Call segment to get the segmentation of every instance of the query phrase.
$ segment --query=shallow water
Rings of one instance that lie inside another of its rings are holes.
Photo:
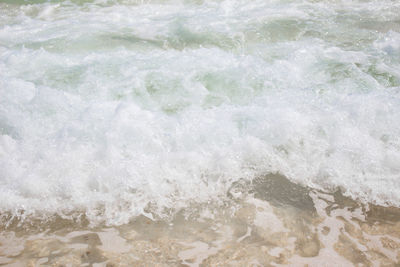
[[[398,212],[400,198],[400,1],[382,1],[190,0],[133,1],[129,0],[70,0],[66,1],[0,0],[0,223],[5,244],[17,244],[16,258],[7,249],[1,260],[36,264],[36,260],[55,264],[59,260],[87,263],[115,262],[118,254],[106,254],[104,237],[138,250],[140,246],[161,251],[155,254],[139,252],[138,261],[152,261],[162,264],[213,264],[231,262],[238,265],[256,260],[262,264],[308,263],[317,265],[331,256],[344,264],[393,265],[398,259]],[[119,260],[129,265],[135,261],[134,254],[121,252]],[[258,224],[275,223],[279,229],[267,230]],[[80,242],[86,230],[94,243]],[[383,212],[397,219],[378,220]],[[91,256],[81,254],[86,247],[92,249]],[[344,196],[333,200],[335,192],[340,192]],[[209,229],[203,237],[199,233],[201,228]],[[47,248],[43,255],[36,250]],[[138,235],[130,238],[130,230]],[[148,226],[155,235],[146,232]]]
[[[333,191],[340,188],[346,195],[362,201],[385,205],[400,206],[400,100],[400,42],[399,23],[400,5],[397,1],[172,1],[0,1],[0,210],[22,218],[45,218],[54,214],[65,217],[86,215],[93,223],[122,224],[137,216],[146,215],[146,210],[159,217],[169,217],[165,210],[186,208],[193,202],[223,201],[232,184],[242,179],[249,181],[256,176],[279,172],[297,183],[315,188]]]
[[[16,223],[0,234],[0,262],[13,266],[194,266],[303,266],[307,264],[311,266],[396,266],[400,261],[400,209],[360,204],[340,194],[328,194],[299,186],[276,174],[258,178],[257,182],[247,187],[242,185],[232,188],[230,201],[223,206],[210,204],[190,208],[190,212],[183,210],[169,221],[154,221],[141,215],[124,226],[87,228],[87,222],[73,223],[58,218],[49,223],[26,225]]]

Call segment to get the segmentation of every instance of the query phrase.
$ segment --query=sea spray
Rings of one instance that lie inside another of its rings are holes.
[[[296,183],[314,188],[334,191],[339,189],[352,198],[383,205],[400,206],[400,41],[398,16],[400,4],[392,1],[356,1],[348,2],[318,1],[68,1],[1,1],[0,9],[0,211],[4,214],[42,218],[56,214],[62,217],[86,215],[89,221],[122,224],[140,215],[166,217],[194,203],[223,202],[236,181],[249,181],[269,173],[280,173]]]

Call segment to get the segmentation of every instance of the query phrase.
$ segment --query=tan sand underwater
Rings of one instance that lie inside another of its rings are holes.
[[[0,0],[0,266],[359,266],[400,266],[400,0]]]
[[[3,229],[0,238],[0,263],[9,266],[398,266],[400,259],[400,209],[370,205],[362,205],[338,193],[330,194],[304,188],[289,182],[285,177],[277,175],[271,175],[258,179],[248,192],[233,187],[231,194],[232,202],[217,208],[210,205],[196,207],[196,214],[187,214],[183,211],[168,222],[155,220],[142,216],[125,225],[117,227],[100,227],[90,228],[84,222],[78,223],[56,219],[47,224],[19,225],[17,221],[7,229]],[[260,192],[266,192],[268,197],[264,196]]]

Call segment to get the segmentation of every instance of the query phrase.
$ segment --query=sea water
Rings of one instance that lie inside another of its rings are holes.
[[[91,227],[124,225],[140,218],[167,223],[176,219],[183,210],[187,214],[204,214],[199,209],[205,205],[210,212],[233,207],[232,201],[247,202],[247,188],[253,193],[255,181],[266,176],[282,177],[304,189],[328,193],[338,192],[358,202],[400,208],[400,1],[280,0],[142,0],[70,0],[66,1],[0,0],[0,211],[2,224],[45,222],[52,219],[74,221],[84,218]],[[270,201],[271,191],[258,192],[259,198]],[[300,190],[289,193],[302,195]]]

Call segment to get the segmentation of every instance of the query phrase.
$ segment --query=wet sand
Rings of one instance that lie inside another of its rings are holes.
[[[169,220],[153,220],[144,216],[136,218],[129,224],[120,226],[90,226],[83,217],[79,222],[56,218],[50,222],[32,221],[28,222],[12,221],[7,226],[3,223],[0,234],[0,266],[184,266],[367,266],[400,266],[400,209],[360,203],[343,196],[340,192],[330,193],[313,190],[292,183],[283,176],[275,175],[268,175],[254,180],[251,184],[239,183],[232,187],[225,202],[216,204],[198,205],[178,213]]]

